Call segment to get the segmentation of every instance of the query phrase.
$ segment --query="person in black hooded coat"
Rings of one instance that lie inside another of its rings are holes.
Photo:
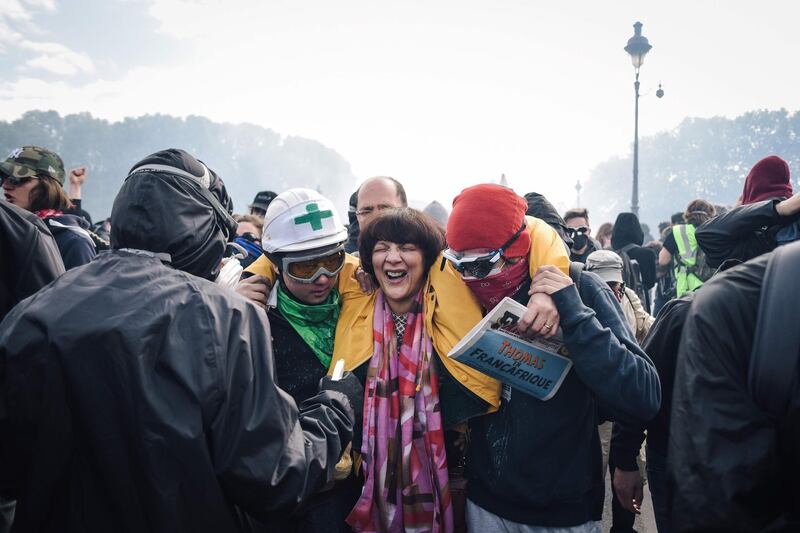
[[[36,215],[7,202],[0,201],[0,279],[0,321],[19,302],[35,293],[64,273],[64,266],[56,243],[43,221]],[[15,504],[0,497],[0,533],[9,531],[13,519]]]
[[[0,495],[18,499],[15,531],[207,531],[222,532],[246,530],[252,517],[268,520],[271,512],[294,508],[332,477],[334,466],[352,435],[352,416],[347,395],[326,390],[299,406],[275,385],[269,323],[261,309],[213,281],[235,226],[229,214],[230,204],[222,182],[196,159],[181,150],[165,150],[138,162],[125,181],[112,207],[112,249],[87,265],[73,269],[14,309],[0,325],[0,472]],[[349,376],[341,382],[322,381],[327,389],[356,379]]]
[[[620,213],[614,223],[611,242],[612,248],[616,253],[625,252],[632,260],[636,260],[639,264],[643,286],[648,296],[650,291],[656,282],[656,255],[653,250],[642,246],[644,239],[644,233],[638,218],[634,213]],[[649,312],[650,306],[650,298],[642,301]]]
[[[772,412],[754,396],[749,382],[752,377],[752,347],[756,347],[757,327],[764,291],[776,291],[769,283],[771,261],[776,251],[758,257],[715,276],[698,290],[685,319],[675,371],[672,409],[668,440],[668,461],[672,530],[678,532],[800,532],[800,486],[797,482],[800,469],[800,367],[797,363],[800,346],[795,345],[767,360],[769,365],[780,364],[782,358],[794,357],[794,371],[785,373],[790,377],[786,390],[769,386],[770,397],[784,399],[783,412]],[[796,327],[797,298],[790,313],[782,312],[779,319],[786,328]],[[791,260],[786,266],[796,271],[793,256],[783,256],[780,261]],[[777,285],[777,290],[786,290],[784,285]]]

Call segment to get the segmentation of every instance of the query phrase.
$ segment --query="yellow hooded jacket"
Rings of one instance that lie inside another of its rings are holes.
[[[425,325],[434,346],[448,372],[464,386],[491,406],[489,411],[494,411],[499,407],[501,384],[496,380],[472,368],[447,357],[450,350],[482,319],[482,309],[470,290],[463,282],[460,276],[448,262],[441,269],[442,259],[440,255],[432,266],[423,289],[425,301]],[[348,255],[339,277],[337,288],[341,297],[342,307],[336,329],[334,350],[332,362],[345,359],[345,369],[352,371],[370,359],[374,351],[373,334],[374,309],[377,293],[365,294],[360,288],[355,275],[359,262],[357,258]],[[541,220],[533,217],[525,217],[532,244],[529,254],[529,264],[531,278],[541,265],[554,265],[568,276],[569,260],[566,248],[556,232]],[[275,271],[268,259],[263,255],[245,271],[264,276],[275,282]]]

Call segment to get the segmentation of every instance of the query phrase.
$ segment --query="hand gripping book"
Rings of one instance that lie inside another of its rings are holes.
[[[572,366],[560,329],[550,340],[540,337],[526,338],[517,333],[516,324],[526,311],[526,307],[510,298],[506,297],[475,326],[449,353],[448,357],[470,366],[500,381],[512,389],[521,391],[544,401],[551,399],[557,392]]]

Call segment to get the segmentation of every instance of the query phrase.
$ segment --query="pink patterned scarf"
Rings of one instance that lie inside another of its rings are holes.
[[[358,532],[398,533],[403,532],[453,532],[453,517],[438,390],[438,379],[435,368],[431,363],[432,343],[425,329],[425,318],[422,291],[416,297],[414,309],[406,315],[406,327],[399,347],[392,313],[380,291],[377,297],[373,327],[374,351],[367,374],[363,418],[364,429],[362,447],[365,482],[362,494],[346,521]]]

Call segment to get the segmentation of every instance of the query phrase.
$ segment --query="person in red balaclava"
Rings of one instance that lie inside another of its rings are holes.
[[[786,161],[775,155],[771,155],[762,159],[755,164],[746,178],[741,199],[741,204],[746,205],[772,198],[779,198],[783,199],[792,196],[792,189],[789,166]]]
[[[504,384],[501,405],[496,412],[469,419],[467,526],[470,531],[536,531],[556,529],[572,533],[600,533],[603,498],[600,444],[597,427],[599,410],[611,418],[647,421],[655,415],[660,403],[660,386],[655,368],[635,340],[608,285],[592,272],[582,272],[578,286],[561,268],[568,267],[566,248],[556,232],[540,219],[526,216],[527,202],[509,189],[492,183],[466,188],[455,198],[446,231],[448,247],[443,253],[487,312],[507,296],[533,310],[538,299],[550,300],[557,308],[559,325],[546,313],[535,312],[530,329],[545,338],[559,332],[574,367],[567,371],[547,402],[509,384]]]
[[[746,177],[739,205],[722,215],[715,217],[699,226],[696,231],[696,238],[699,245],[705,253],[707,265],[717,269],[724,261],[744,262],[771,251],[781,239],[779,233],[796,222],[800,216],[800,195],[792,197],[793,193],[789,166],[786,161],[774,154],[757,162]]]

